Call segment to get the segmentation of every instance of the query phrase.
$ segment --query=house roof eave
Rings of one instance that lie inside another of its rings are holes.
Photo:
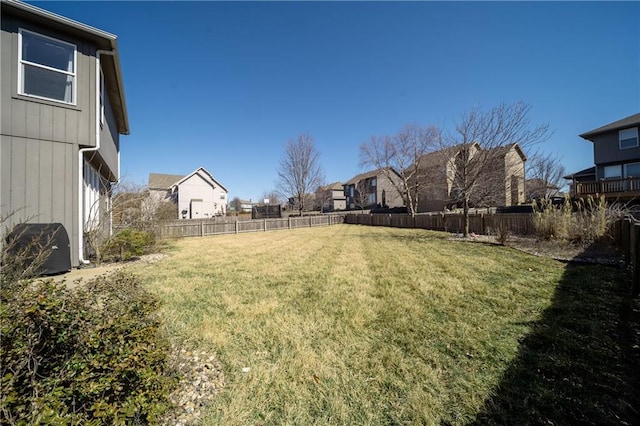
[[[185,176],[177,182],[172,185],[171,188],[177,187],[178,186],[185,181],[200,171],[204,172],[210,179],[222,189],[226,192],[228,193],[228,189],[213,177],[213,175],[207,171],[204,167],[199,167],[191,173]]]
[[[640,113],[638,113],[613,122],[592,130],[579,135],[583,139],[593,142],[593,138],[601,134],[615,131],[620,130],[627,128],[636,126],[640,126]]]

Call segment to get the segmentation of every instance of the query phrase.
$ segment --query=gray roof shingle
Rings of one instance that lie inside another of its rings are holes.
[[[583,139],[592,140],[593,137],[603,133],[614,131],[636,126],[640,126],[640,113],[638,113],[614,122],[605,125],[595,129],[587,132],[580,135]]]
[[[180,175],[163,174],[155,173],[150,173],[148,181],[148,189],[168,189],[175,183],[179,181],[186,176]]]

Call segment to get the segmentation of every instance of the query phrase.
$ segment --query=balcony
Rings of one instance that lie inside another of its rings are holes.
[[[592,195],[603,195],[607,198],[628,199],[638,197],[640,197],[640,177],[630,177],[628,178],[614,179],[586,182],[576,182],[574,188],[573,195],[577,197],[582,197]]]

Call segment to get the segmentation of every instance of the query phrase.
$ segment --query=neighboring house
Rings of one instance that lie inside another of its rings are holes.
[[[176,203],[178,208],[178,219],[190,219],[207,218],[226,214],[225,210],[227,203],[228,190],[221,184],[204,168],[200,167],[190,174],[185,176],[150,173],[148,185],[151,201],[170,201]]]
[[[251,213],[255,204],[250,200],[240,200],[240,212],[243,213]]]
[[[638,130],[640,126],[640,113],[638,113],[579,135],[584,139],[593,143],[595,168],[593,167],[564,177],[571,180],[571,196],[580,197],[598,194],[604,195],[608,199],[629,200],[640,196],[640,148]]]
[[[3,228],[12,227],[19,222],[44,223],[61,223],[69,236],[72,267],[85,262],[89,252],[84,241],[91,231],[101,230],[108,234],[110,230],[110,211],[111,185],[119,180],[120,134],[129,134],[129,124],[117,40],[114,35],[27,4],[12,0],[1,0],[1,26],[0,105],[1,116],[0,123],[0,216],[10,218],[3,223]]]
[[[359,209],[370,209],[379,207],[388,208],[403,207],[405,203],[403,198],[396,188],[388,176],[385,169],[379,169],[360,174],[352,178],[343,185],[346,204],[346,208],[350,210]],[[394,170],[390,168],[392,179],[396,179],[395,185],[399,185],[401,181],[401,176]]]
[[[525,168],[526,156],[517,143],[494,148],[483,152],[479,144],[475,143],[467,146],[469,154],[468,168],[479,167],[482,172],[478,175],[470,202],[474,207],[499,206],[510,206],[525,203]],[[457,181],[461,166],[462,144],[424,155],[419,159],[420,165],[420,178],[426,183],[421,187],[418,197],[418,212],[440,211],[456,204],[458,185]],[[474,157],[478,159],[475,166],[473,162]]]
[[[320,187],[316,192],[315,207],[319,210],[326,212],[344,210],[346,209],[346,199],[343,184],[339,181],[334,183]]]

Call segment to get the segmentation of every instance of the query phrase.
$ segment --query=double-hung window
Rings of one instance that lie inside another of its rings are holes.
[[[75,45],[23,29],[19,29],[18,39],[19,57],[18,84],[18,93],[24,95],[75,105],[76,101],[77,70],[77,49]]]
[[[634,148],[639,146],[638,139],[638,127],[632,128],[619,131],[619,145],[620,149]]]

